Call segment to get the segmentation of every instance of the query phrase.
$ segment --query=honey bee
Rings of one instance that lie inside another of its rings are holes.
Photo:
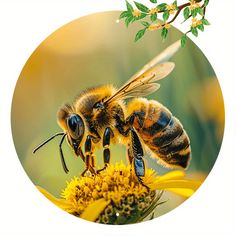
[[[80,156],[85,164],[85,169],[82,174],[83,176],[88,170],[92,174],[96,174],[105,169],[110,162],[110,143],[121,143],[127,145],[127,155],[129,162],[133,165],[136,175],[140,181],[145,174],[144,153],[144,149],[150,152],[152,157],[157,159],[160,163],[169,168],[179,167],[182,168],[187,168],[191,155],[190,140],[180,121],[163,105],[157,101],[153,100],[148,100],[143,97],[156,91],[160,86],[156,81],[161,80],[171,73],[175,65],[173,62],[168,62],[168,59],[173,56],[180,46],[179,41],[169,47],[148,63],[119,89],[115,89],[112,85],[106,85],[87,89],[78,96],[72,104],[66,104],[59,109],[57,116],[57,120],[59,125],[63,131],[54,135],[34,149],[33,153],[57,136],[61,136],[61,140],[59,144],[60,155],[63,168],[66,173],[68,172],[62,149],[62,145],[66,137],[69,144],[72,148],[76,156]],[[94,154],[95,148],[103,148],[103,155],[104,167],[97,171],[95,167]],[[133,98],[126,105],[124,101],[129,98]],[[83,152],[83,146],[85,153]]]

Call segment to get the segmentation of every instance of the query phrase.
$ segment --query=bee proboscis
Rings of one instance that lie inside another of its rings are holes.
[[[66,138],[69,144],[74,151],[75,155],[80,156],[85,163],[85,169],[82,174],[83,175],[89,170],[92,174],[96,174],[105,169],[110,162],[110,143],[121,143],[127,145],[127,154],[129,162],[134,166],[135,173],[139,180],[145,175],[144,153],[144,149],[149,151],[152,157],[158,159],[164,166],[172,168],[175,167],[187,168],[191,154],[190,141],[187,134],[179,120],[162,104],[154,100],[148,100],[143,97],[156,91],[160,86],[156,81],[161,80],[171,73],[175,65],[173,62],[168,62],[168,59],[173,56],[180,46],[179,41],[169,47],[148,63],[119,89],[117,90],[111,85],[106,85],[88,89],[82,92],[75,100],[73,104],[66,104],[59,109],[57,116],[58,124],[64,131],[54,135],[34,149],[34,153],[44,145],[57,136],[61,136],[61,140],[59,146],[61,161],[65,172],[68,172],[62,149],[62,144]],[[99,170],[95,170],[94,151],[98,147],[102,147],[103,151],[104,167]],[[126,106],[124,102],[128,98],[132,98]]]

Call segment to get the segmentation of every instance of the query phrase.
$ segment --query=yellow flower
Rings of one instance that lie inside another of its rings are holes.
[[[161,24],[157,23],[158,24],[153,24],[149,25],[148,30],[151,31],[152,31],[162,28]]]
[[[134,17],[138,17],[141,16],[141,12],[139,10],[135,9],[132,13],[132,14]]]
[[[138,180],[132,169],[132,165],[126,165],[121,162],[114,165],[110,164],[107,169],[95,176],[87,177],[74,177],[71,181],[67,182],[67,186],[62,192],[60,199],[56,198],[40,187],[38,188],[45,196],[59,207],[72,214],[87,220],[107,224],[123,224],[140,222],[153,212],[157,206],[163,203],[159,201],[164,190],[173,192],[185,197],[191,196],[196,190],[200,186],[201,182],[197,181],[184,179],[185,172],[181,171],[172,171],[162,176],[157,176],[153,169],[146,169],[145,173],[145,177],[142,178],[143,184]]]
[[[198,18],[192,18],[192,22],[191,26],[194,28],[197,27],[197,26],[202,24],[202,21],[197,19]]]
[[[165,28],[168,29],[172,26],[171,25],[167,23],[167,24],[164,25]]]
[[[149,10],[149,14],[152,14],[150,15],[158,13],[158,9],[156,8],[152,8]]]
[[[171,5],[167,5],[166,7],[167,11],[168,9],[170,14],[174,14],[177,9],[176,5],[174,4],[169,4]]]
[[[193,0],[190,1],[190,7],[189,5],[190,10],[191,10],[201,7],[199,3]]]

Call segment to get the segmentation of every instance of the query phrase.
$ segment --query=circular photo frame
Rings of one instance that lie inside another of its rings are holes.
[[[17,82],[12,103],[12,130],[14,142],[19,159],[24,169],[31,180],[44,195],[55,204],[67,212],[83,219],[104,224],[128,224],[141,222],[158,217],[174,209],[195,193],[210,172],[217,158],[223,138],[224,126],[224,104],[220,86],[212,66],[198,47],[189,38],[183,49],[179,40],[182,36],[181,32],[173,27],[164,43],[158,34],[148,34],[136,43],[133,37],[139,28],[134,25],[128,30],[121,24],[117,22],[120,12],[113,11],[93,14],[70,22],[54,32],[37,47],[24,66]]]

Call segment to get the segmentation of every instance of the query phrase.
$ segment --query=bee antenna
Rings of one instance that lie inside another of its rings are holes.
[[[33,154],[43,146],[56,137],[61,135],[65,135],[64,134],[62,131],[61,133],[57,133],[51,137],[49,138],[41,144],[38,146],[33,150]]]
[[[65,172],[66,173],[70,172],[69,171],[66,165],[62,149],[62,145],[65,138],[67,134],[66,133],[64,134],[63,135],[59,145],[60,154],[61,160],[62,165]]]

